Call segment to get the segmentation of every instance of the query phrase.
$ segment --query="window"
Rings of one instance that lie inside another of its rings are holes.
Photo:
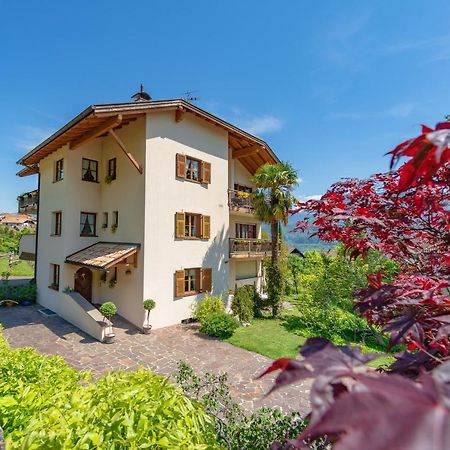
[[[244,224],[236,223],[236,238],[251,239],[256,239],[257,237],[257,231],[256,224]]]
[[[212,288],[212,268],[187,268],[189,269],[179,270],[175,272],[175,295],[178,297],[196,294],[202,292],[211,292]]]
[[[175,214],[175,237],[179,239],[192,238],[210,239],[211,227],[211,221],[210,216],[201,215],[201,214],[179,212]]]
[[[108,160],[108,170],[107,175],[110,181],[115,180],[116,178],[117,159],[115,158],[113,158]]]
[[[61,235],[62,225],[62,212],[53,212],[52,229],[52,235],[56,236],[60,236]]]
[[[191,181],[208,184],[212,183],[211,182],[211,164],[207,162],[182,154],[176,154],[176,177],[184,179]]]
[[[54,180],[55,182],[63,180],[64,176],[64,170],[63,159],[59,159],[61,160],[56,161],[55,166],[55,173]]]
[[[60,270],[60,265],[56,264],[50,264],[50,288],[55,290],[59,290]]]
[[[199,224],[201,216],[196,214],[185,214],[185,229],[184,236],[187,237],[200,237],[200,228]]]
[[[236,183],[234,185],[234,190],[242,192],[251,193],[252,193],[253,189],[250,187]]]
[[[87,236],[96,236],[96,215],[95,213],[91,213],[81,212],[80,217],[80,236],[86,237]]]
[[[199,269],[187,269],[184,271],[185,281],[184,292],[187,293],[191,292],[195,292],[198,290],[197,287],[199,281],[198,279],[198,275]]]
[[[113,214],[113,225],[116,229],[118,226],[118,219],[119,221],[118,211],[113,211],[112,216]]]
[[[194,181],[199,181],[200,177],[200,161],[198,160],[187,157],[186,160],[186,179],[188,179]]]
[[[82,181],[98,182],[98,161],[97,161],[84,158],[82,160]]]
[[[104,212],[103,215],[103,219],[102,228],[107,228],[108,226],[108,212]]]

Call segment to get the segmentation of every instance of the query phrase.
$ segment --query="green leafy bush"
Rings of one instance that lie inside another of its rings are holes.
[[[165,379],[143,368],[135,372],[113,372],[92,383],[87,373],[78,372],[71,368],[59,357],[47,357],[40,355],[33,349],[10,349],[0,335],[0,425],[3,429],[8,449],[108,449],[168,448],[216,449],[214,432],[211,420],[200,404],[190,399]]]
[[[201,323],[200,331],[210,336],[215,337],[221,339],[225,339],[231,337],[236,329],[239,327],[239,323],[233,317],[229,315],[224,312],[215,312],[207,316]]]
[[[289,284],[298,290],[295,301],[298,311],[292,316],[285,318],[284,324],[287,329],[305,337],[321,336],[331,340],[335,343],[340,344],[347,342],[362,342],[381,349],[385,349],[385,341],[376,328],[369,326],[365,319],[353,312],[354,300],[352,294],[356,289],[367,286],[367,275],[381,270],[386,281],[392,280],[398,272],[399,268],[397,264],[375,252],[370,252],[366,260],[352,260],[344,255],[342,247],[338,247],[335,256],[315,251],[309,251],[305,253],[305,258],[298,258],[295,264],[295,270],[291,270],[291,278]]]
[[[238,317],[241,323],[249,323],[253,319],[255,306],[254,299],[256,292],[255,288],[252,286],[242,286],[235,290],[234,296],[231,307],[233,314]]]
[[[178,362],[177,382],[185,393],[203,404],[207,413],[213,418],[213,424],[220,444],[225,448],[244,450],[267,450],[275,442],[285,445],[287,440],[295,437],[305,428],[306,424],[299,412],[284,413],[277,409],[264,407],[257,410],[252,415],[247,415],[241,407],[231,398],[227,374],[215,374],[207,373],[201,377],[195,374],[192,368],[184,362]]]
[[[0,300],[11,299],[19,302],[28,301],[34,302],[36,299],[36,283],[31,283],[20,286],[12,286],[9,281],[0,282]]]
[[[151,299],[148,299],[143,302],[143,306],[146,311],[150,311],[154,309],[156,305],[156,304],[155,300]]]
[[[199,300],[195,305],[193,313],[194,318],[198,320],[201,323],[209,316],[213,313],[220,312],[225,312],[224,303],[221,296],[212,296],[206,293],[203,299]]]
[[[100,313],[105,317],[109,319],[117,313],[117,309],[116,305],[112,302],[109,301],[102,304],[99,309]]]

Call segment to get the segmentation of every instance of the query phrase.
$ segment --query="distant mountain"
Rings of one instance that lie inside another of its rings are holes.
[[[327,251],[337,246],[337,243],[330,243],[322,241],[317,236],[310,237],[311,232],[292,232],[295,228],[297,221],[302,220],[308,216],[304,213],[300,213],[289,217],[288,224],[287,226],[282,225],[282,231],[283,239],[289,247],[290,246],[295,247],[301,251],[312,250]],[[264,224],[263,228],[265,231],[270,232],[270,227]]]

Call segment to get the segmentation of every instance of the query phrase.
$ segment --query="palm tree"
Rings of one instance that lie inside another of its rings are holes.
[[[297,173],[290,163],[286,162],[282,162],[277,164],[266,164],[260,167],[252,178],[252,182],[256,185],[256,191],[253,195],[253,205],[255,209],[255,213],[262,221],[270,224],[272,245],[271,250],[273,263],[277,265],[279,257],[279,247],[280,221],[287,225],[288,221],[288,213],[296,199],[292,194],[292,190],[298,183]]]
[[[280,221],[287,225],[289,211],[295,201],[292,190],[298,183],[297,173],[290,163],[284,162],[272,165],[268,163],[260,167],[252,178],[252,182],[256,185],[256,190],[252,197],[252,200],[256,215],[264,222],[269,223],[271,228],[271,252],[272,256],[270,266],[268,266],[267,279],[267,289],[273,317],[277,316],[279,309],[283,287],[282,271],[279,262],[280,247],[279,243],[280,235]]]

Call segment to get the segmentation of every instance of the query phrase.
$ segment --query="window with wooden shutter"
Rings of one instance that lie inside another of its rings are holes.
[[[184,295],[185,291],[184,287],[185,281],[185,271],[183,270],[177,270],[174,277],[175,279],[175,296],[179,297]]]
[[[212,269],[210,268],[203,268],[199,271],[201,272],[201,292],[211,292],[212,290]]]
[[[202,161],[201,180],[204,183],[210,184],[211,182],[211,164],[208,162]]]
[[[186,156],[182,154],[176,154],[176,176],[180,178],[186,178]]]
[[[185,213],[181,212],[177,212],[175,215],[175,234],[176,238],[184,238],[185,236]]]
[[[210,216],[201,216],[201,221],[202,225],[201,229],[202,231],[201,235],[202,239],[210,239],[210,237],[211,229],[210,231],[211,225]]]

